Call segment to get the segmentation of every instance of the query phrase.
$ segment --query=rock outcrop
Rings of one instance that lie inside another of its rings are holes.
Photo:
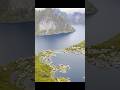
[[[69,24],[68,24],[66,20],[65,22],[65,18],[61,15],[57,15],[55,11],[55,9],[47,8],[49,9],[47,9],[40,11],[35,11],[35,34],[40,36],[49,35],[56,34],[65,33],[74,32],[75,31],[73,27]]]

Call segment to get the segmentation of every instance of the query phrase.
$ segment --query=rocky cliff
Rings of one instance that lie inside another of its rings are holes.
[[[62,33],[66,33],[75,31],[73,27],[69,24],[68,24],[66,20],[65,22],[65,18],[61,15],[57,15],[55,11],[55,9],[51,9],[50,8],[40,11],[35,11],[35,34],[40,36],[47,35],[58,34]]]

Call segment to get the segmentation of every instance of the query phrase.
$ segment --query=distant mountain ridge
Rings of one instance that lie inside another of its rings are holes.
[[[75,31],[73,27],[69,24],[67,22],[65,19],[64,15],[62,13],[61,14],[58,10],[57,14],[55,9],[47,8],[47,9],[40,11],[35,11],[35,34],[41,36],[48,35],[57,34],[64,33],[73,32]],[[59,14],[58,16],[58,11],[59,13]]]
[[[58,9],[53,10],[55,11],[54,14],[56,15],[63,16],[68,23],[71,24],[75,25],[78,24],[85,24],[85,14],[83,13],[77,12],[71,13],[67,13],[63,12]]]
[[[35,4],[35,0],[0,0],[0,12],[3,12],[1,13],[0,14],[0,23],[3,22],[3,23],[10,22],[10,23],[13,22],[17,22],[30,21],[34,21],[34,12]]]
[[[85,24],[85,14],[77,12],[76,12],[72,14],[71,14],[70,18],[70,22],[73,24]]]

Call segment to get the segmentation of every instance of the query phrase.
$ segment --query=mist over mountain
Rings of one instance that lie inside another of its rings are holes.
[[[65,18],[66,18],[66,14],[64,13],[59,12],[61,11],[54,9],[48,8],[46,9],[41,11],[37,11],[36,9],[35,14],[35,34],[40,36],[47,35],[57,34],[64,33],[74,32],[75,31],[73,27],[67,22]]]
[[[76,12],[72,13],[68,13],[58,10],[60,9],[55,9],[54,12],[55,15],[59,15],[63,17],[64,17],[65,20],[70,24],[76,25],[79,24],[85,24],[85,14],[84,13]]]
[[[85,24],[85,14],[79,13],[80,12],[76,12],[74,13],[69,15],[69,22],[74,25],[77,24]]]

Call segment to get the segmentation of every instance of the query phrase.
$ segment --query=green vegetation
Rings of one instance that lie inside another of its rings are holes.
[[[105,41],[102,43],[92,46],[92,48],[104,48],[108,49],[112,48],[116,49],[120,49],[120,34],[117,35],[106,41]]]
[[[55,72],[60,71],[58,72],[66,73],[66,72],[69,68],[69,66],[67,65],[61,65],[63,64],[56,66],[54,65],[51,60],[51,57],[55,56],[55,53],[53,51],[49,50],[45,51],[41,51],[35,58],[35,82],[70,82],[69,78],[65,77],[55,77]]]
[[[50,59],[54,56],[56,56],[55,51],[48,50],[44,51],[45,50],[41,51],[37,56],[36,54],[35,61],[35,82],[70,82],[70,79],[67,77],[55,77],[55,73],[59,71],[59,72],[64,73],[68,72],[66,71],[69,70],[70,67],[67,65],[65,65],[61,64],[57,66],[53,64],[52,60]],[[66,48],[64,50],[64,52],[71,53],[80,53],[85,54],[85,41],[80,42],[79,44],[71,46],[72,47]]]
[[[119,57],[120,59],[120,34],[117,35],[110,39],[106,41],[105,41],[102,43],[92,46],[88,48],[87,47],[86,53],[88,60],[87,58],[88,62],[90,62],[97,66],[102,67],[106,67],[108,68],[113,67],[118,69],[119,67],[120,69],[119,61],[120,63]]]
[[[66,48],[65,48],[64,52],[69,52],[76,53],[80,53],[85,54],[85,41],[80,42],[79,44],[71,46],[72,47]]]
[[[0,90],[22,90],[16,86],[16,85],[11,83],[10,80],[10,76],[12,72],[13,71],[9,68],[5,67],[0,67]],[[6,71],[6,69],[7,69],[7,70]]]
[[[70,69],[69,65],[64,65],[62,64],[58,65],[54,65],[51,58],[57,55],[53,52],[55,51],[48,50],[44,51],[44,50],[39,53],[39,54],[35,56],[35,64],[34,61],[34,57],[26,58],[20,58],[20,59],[3,66],[0,67],[0,74],[1,72],[0,76],[1,80],[0,78],[0,89],[3,90],[26,90],[25,87],[26,87],[23,83],[26,78],[28,78],[32,81],[31,82],[61,82],[70,82],[70,78],[68,77],[56,77],[55,74],[57,72],[65,73]],[[73,45],[73,47],[77,47],[72,50],[76,51],[75,50],[79,51],[78,49],[84,48],[85,44],[85,41],[82,42],[77,45]],[[16,78],[14,80],[11,78],[14,73]],[[34,73],[35,71],[35,75],[34,77]],[[33,88],[35,87],[31,87],[29,88]],[[35,76],[35,81],[34,79]]]
[[[6,65],[0,67],[0,89],[3,90],[19,90],[23,89],[21,90],[26,90],[26,87],[23,83],[26,78],[28,78],[32,81],[30,82],[34,82],[34,60],[33,60],[34,58],[22,58],[14,62],[12,62]],[[14,73],[15,77],[14,80],[12,77]],[[29,88],[35,88],[33,87],[29,86],[31,87]]]

